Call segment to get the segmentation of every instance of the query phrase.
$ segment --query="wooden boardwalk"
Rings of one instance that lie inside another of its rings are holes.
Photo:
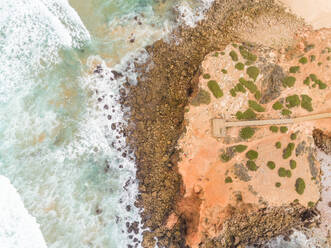
[[[212,119],[212,132],[214,137],[225,137],[226,135],[226,128],[229,127],[235,127],[254,126],[275,125],[284,125],[302,122],[307,121],[320,119],[331,118],[331,113],[321,113],[323,114],[318,114],[301,117],[286,119],[280,119],[260,120],[244,121],[228,122],[223,119],[217,119],[219,118]]]

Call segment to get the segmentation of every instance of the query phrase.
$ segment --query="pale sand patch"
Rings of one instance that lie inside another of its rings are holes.
[[[300,17],[304,18],[307,23],[311,25],[314,29],[327,28],[331,27],[331,0],[278,0],[283,3],[295,14]]]
[[[210,119],[218,116],[230,120],[234,120],[236,111],[245,111],[248,107],[247,100],[255,98],[248,93],[238,93],[235,98],[229,95],[229,90],[237,84],[240,77],[248,78],[246,72],[234,69],[235,62],[230,59],[229,52],[236,49],[240,61],[244,61],[239,54],[239,50],[230,45],[224,50],[225,54],[217,57],[213,53],[207,56],[202,65],[203,73],[210,73],[210,79],[216,80],[223,90],[224,96],[218,100],[212,96],[210,105],[191,106],[185,116],[187,121],[187,133],[179,140],[179,145],[183,152],[182,160],[178,166],[183,179],[185,191],[184,199],[190,197],[199,191],[198,196],[201,201],[200,209],[196,214],[199,218],[199,223],[188,232],[187,243],[192,247],[197,247],[200,241],[205,237],[216,237],[220,231],[226,214],[224,210],[230,204],[234,206],[237,204],[237,193],[241,192],[243,202],[254,204],[260,207],[266,206],[279,206],[291,203],[297,198],[302,205],[307,206],[310,201],[316,203],[320,197],[320,186],[318,172],[316,179],[312,179],[312,170],[308,160],[309,153],[315,155],[312,134],[312,130],[317,127],[323,130],[331,130],[330,120],[322,120],[303,123],[288,126],[289,130],[286,134],[270,132],[269,127],[262,127],[257,130],[253,138],[247,142],[238,140],[239,127],[228,130],[229,140],[225,142],[221,140],[217,140],[211,136],[211,130]],[[300,73],[291,74],[296,77],[295,87],[284,89],[277,99],[263,106],[267,109],[257,117],[263,119],[282,117],[279,112],[272,109],[273,102],[293,94],[306,94],[313,98],[313,112],[309,112],[299,107],[293,108],[293,117],[327,112],[331,112],[331,93],[329,88],[323,90],[304,85],[303,81],[310,73],[314,73],[330,87],[331,77],[329,53],[321,51],[331,46],[331,30],[309,32],[297,38],[297,45],[286,53],[264,48],[254,52],[264,54],[257,64],[276,63],[282,67],[286,75],[290,66],[300,65]],[[247,150],[252,149],[258,151],[259,156],[255,163],[260,167],[256,172],[248,171],[249,181],[240,180],[236,175],[234,165],[242,163],[245,167],[246,160],[245,153],[237,154],[228,162],[222,162],[219,157],[223,149],[237,144],[243,144],[248,146]],[[296,148],[303,140],[306,145],[306,151],[296,156],[295,151],[290,159],[282,158],[282,150],[290,142],[295,143]],[[291,171],[292,177],[279,177],[277,171],[281,167],[290,170],[289,163],[291,158],[297,161],[297,168]],[[300,195],[295,192],[295,182],[298,177],[304,178],[306,185],[305,193]],[[298,62],[300,55],[305,53],[308,58],[312,55],[316,55],[316,61],[302,65]],[[207,80],[201,76],[199,86],[208,92]],[[277,169],[271,170],[265,165],[269,161],[274,161]],[[307,43],[316,45],[310,51],[303,52]],[[298,131],[298,138],[292,142],[289,135]],[[276,149],[274,144],[279,140],[282,144],[282,149]],[[259,74],[256,84],[260,87],[263,75]],[[225,178],[231,176],[233,183],[225,183]],[[319,172],[319,163],[315,159],[315,166]],[[280,182],[282,187],[276,188],[275,183]],[[222,69],[226,69],[229,73],[223,74]]]

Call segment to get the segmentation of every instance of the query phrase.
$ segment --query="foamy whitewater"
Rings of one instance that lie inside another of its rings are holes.
[[[142,238],[139,211],[133,204],[138,193],[133,153],[125,145],[125,138],[120,132],[121,125],[125,125],[124,112],[130,110],[121,108],[118,102],[121,88],[126,79],[131,83],[136,83],[133,61],[144,61],[146,57],[143,47],[168,34],[176,25],[171,9],[175,5],[191,18],[182,21],[190,26],[203,17],[202,13],[212,1],[169,1],[165,3],[149,0],[96,1],[92,0],[0,0],[0,7],[0,210],[0,248],[45,247],[58,248],[77,248],[92,247],[121,248],[131,244],[139,246]],[[114,71],[122,73],[124,77],[116,78]],[[127,231],[133,223],[136,228]]]

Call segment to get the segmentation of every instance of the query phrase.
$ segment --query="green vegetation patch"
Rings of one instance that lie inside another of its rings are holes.
[[[211,78],[210,74],[206,73],[208,74],[204,74],[203,77],[205,79],[210,79]]]
[[[281,183],[280,182],[276,182],[275,185],[278,189],[281,185]]]
[[[321,80],[317,80],[316,83],[318,84],[319,88],[319,89],[323,89],[327,88],[327,85],[323,82]]]
[[[214,98],[219,98],[223,96],[223,92],[220,88],[217,82],[213,80],[210,80],[207,85],[209,89],[213,94],[216,97]]]
[[[246,128],[242,128],[239,133],[239,136],[243,139],[247,139],[251,138],[255,133],[255,130],[253,128],[249,127],[244,127]]]
[[[317,74],[310,74],[309,76],[312,81],[316,82],[318,79],[316,75]]]
[[[293,140],[296,140],[297,136],[297,134],[296,133],[292,133],[290,137],[292,141]]]
[[[238,61],[238,56],[236,52],[232,50],[229,54],[233,61]]]
[[[291,171],[290,170],[286,170],[286,169],[282,167],[278,169],[278,173],[279,177],[291,177],[292,175]]]
[[[242,57],[250,62],[255,62],[257,58],[257,56],[249,52],[245,47],[241,46],[239,46],[239,50]]]
[[[285,159],[289,158],[292,154],[293,151],[295,147],[295,144],[293,143],[289,143],[285,149],[283,151],[283,159]]]
[[[192,99],[191,104],[194,106],[199,106],[201,104],[206,104],[208,105],[211,101],[210,93],[205,90],[201,89],[200,89],[196,97]]]
[[[227,74],[227,70],[226,69],[222,69],[221,71],[223,74]]]
[[[219,55],[218,51],[217,53],[216,51],[213,55],[214,57],[218,57]]]
[[[304,64],[306,64],[308,61],[309,60],[305,57],[303,57],[299,59],[299,63]]]
[[[234,90],[237,92],[240,92],[245,93],[246,91],[246,90],[242,84],[241,83],[237,83],[235,87],[234,86]]]
[[[220,157],[221,161],[226,162],[230,161],[231,160],[231,156],[226,153],[224,153],[220,155]]]
[[[230,89],[230,94],[232,97],[236,97],[236,92],[234,88],[232,89]]]
[[[250,160],[254,160],[258,158],[258,152],[254,150],[250,150],[246,153],[246,157]]]
[[[255,162],[251,160],[248,160],[246,163],[247,168],[251,171],[257,171],[258,168]]]
[[[291,108],[296,107],[300,105],[300,99],[298,95],[296,94],[294,95],[293,95],[286,97],[286,106],[287,108]]]
[[[247,146],[245,145],[238,144],[240,145],[235,146],[235,151],[240,153],[246,150],[247,148]]]
[[[281,141],[280,143],[279,141],[275,143],[275,147],[278,149],[282,148],[281,147]]]
[[[243,113],[240,111],[239,110],[236,114],[236,118],[239,120],[249,120],[256,119],[256,115],[254,111],[253,110],[249,108],[250,109],[248,109],[244,112]]]
[[[253,100],[249,100],[248,103],[249,103],[249,107],[258,112],[264,112],[265,110],[266,109],[255,101]]]
[[[243,63],[239,62],[237,64],[236,62],[235,68],[238,70],[243,70],[245,66]]]
[[[293,112],[288,109],[283,109],[281,112],[282,115],[285,116],[290,116],[292,113]]]
[[[270,126],[269,129],[271,132],[276,133],[278,132],[278,127],[276,126]]]
[[[235,48],[239,47],[238,46],[238,45],[234,43],[234,44],[231,45]]]
[[[239,82],[247,88],[250,92],[251,93],[253,94],[254,93],[258,90],[256,85],[255,85],[253,81],[245,80],[245,79],[241,77],[239,80]]]
[[[297,164],[295,160],[290,160],[290,167],[292,170],[296,168]]]
[[[296,78],[292,76],[288,76],[284,78],[283,81],[283,86],[286,87],[293,87],[296,81]]]
[[[309,86],[310,84],[310,77],[306,77],[304,81],[302,82],[306,85]]]
[[[272,170],[275,169],[276,166],[274,162],[272,161],[268,161],[267,163],[267,167]]]
[[[233,182],[232,178],[228,176],[228,177],[225,178],[225,183],[232,183]]]
[[[260,100],[262,96],[261,92],[258,90],[257,90],[254,95],[254,96],[256,100]]]
[[[281,126],[280,129],[281,134],[282,133],[286,133],[288,130],[289,129],[285,126]]]
[[[291,73],[295,73],[299,72],[300,68],[300,66],[292,66],[291,68],[290,66],[289,72]]]
[[[314,111],[313,110],[312,103],[312,98],[307,95],[303,94],[302,96],[301,94],[301,107],[306,110],[310,112]]]
[[[258,68],[254,66],[249,66],[251,67],[248,67],[246,71],[249,77],[253,79],[255,81],[257,78],[259,74],[259,70]]]
[[[307,52],[308,52],[314,48],[316,46],[313,44],[309,44],[305,46],[304,51]]]
[[[282,104],[278,101],[276,102],[272,105],[272,108],[275,110],[279,110],[283,108],[283,104]]]
[[[315,206],[314,202],[310,201],[308,203],[308,207],[311,208],[313,208]]]
[[[301,195],[303,194],[306,186],[304,180],[301,178],[297,178],[295,184],[295,189],[298,194]]]
[[[313,62],[316,60],[316,56],[315,55],[311,55],[310,57],[310,61]]]

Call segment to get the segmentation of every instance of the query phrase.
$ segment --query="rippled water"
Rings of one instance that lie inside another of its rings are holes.
[[[179,6],[179,11],[186,14],[186,23],[190,25],[202,15],[193,16],[192,9],[199,10],[211,1],[109,0],[13,0],[0,0],[0,174],[8,177],[19,193],[28,212],[36,218],[48,247],[70,248],[95,247],[125,247],[134,241],[141,241],[141,229],[128,235],[126,226],[136,222],[140,223],[139,210],[133,204],[137,195],[137,186],[133,154],[125,148],[125,139],[119,131],[119,123],[125,125],[123,110],[119,104],[119,90],[128,77],[130,83],[136,82],[132,57],[142,61],[146,58],[143,47],[164,36],[175,26],[173,6]],[[123,72],[124,77],[115,78],[114,71]],[[8,235],[0,232],[1,237]],[[97,64],[99,69],[95,71]]]

